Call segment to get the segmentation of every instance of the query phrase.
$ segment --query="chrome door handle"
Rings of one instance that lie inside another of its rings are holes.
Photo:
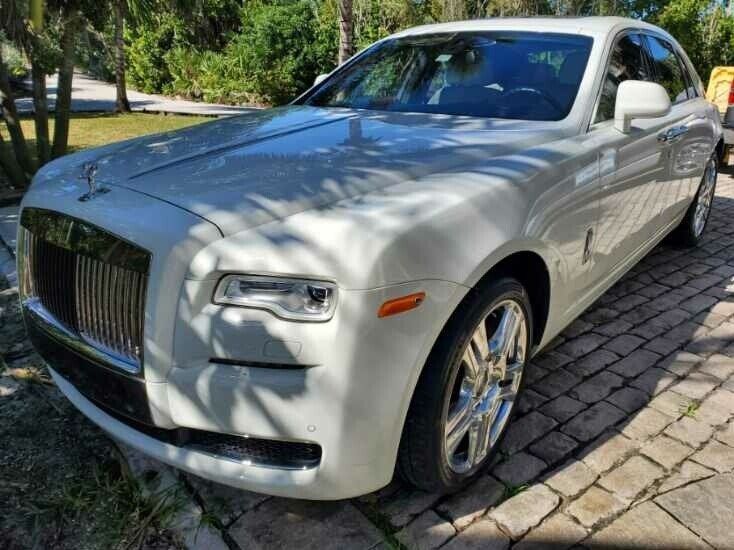
[[[669,129],[659,133],[657,137],[658,141],[662,143],[673,143],[681,139],[690,129],[686,126],[679,126],[677,127],[673,127]]]

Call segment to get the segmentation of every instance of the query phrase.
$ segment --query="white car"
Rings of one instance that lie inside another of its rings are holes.
[[[29,333],[59,387],[81,411],[115,437],[164,462],[218,482],[275,495],[315,499],[345,498],[375,490],[390,482],[396,467],[412,483],[430,491],[454,491],[478,473],[497,449],[515,409],[528,361],[671,231],[685,245],[695,245],[704,231],[714,192],[722,130],[716,109],[705,101],[700,78],[674,38],[652,25],[621,18],[473,20],[411,29],[379,41],[320,81],[291,105],[116,144],[59,159],[40,171],[23,201],[19,237],[21,296]]]

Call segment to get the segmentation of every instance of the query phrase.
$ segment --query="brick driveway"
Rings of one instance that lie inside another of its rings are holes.
[[[660,246],[577,320],[529,368],[522,406],[493,469],[461,493],[447,498],[416,491],[397,482],[378,492],[348,501],[321,503],[272,498],[226,488],[185,475],[189,488],[208,515],[216,518],[222,537],[217,546],[236,548],[368,548],[404,545],[410,548],[549,548],[581,547],[734,548],[734,236],[734,179],[722,174],[704,245],[692,252]]]

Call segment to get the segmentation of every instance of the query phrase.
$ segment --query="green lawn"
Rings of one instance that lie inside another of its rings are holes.
[[[102,145],[142,135],[177,129],[213,119],[207,117],[176,115],[168,115],[137,113],[129,114],[91,113],[89,114],[73,114],[70,125],[69,146],[71,151]],[[21,121],[25,136],[30,145],[34,144],[35,136],[34,119],[26,118]],[[5,140],[9,139],[4,123],[0,128],[0,132]],[[54,119],[50,118],[50,133],[53,137]]]
[[[126,114],[102,113],[72,114],[70,125],[68,147],[70,153],[83,149],[102,145],[138,136],[178,129],[212,120],[210,117],[179,115],[169,115],[138,113]],[[35,159],[35,126],[32,118],[24,118],[21,122],[25,137],[31,150],[31,154]],[[7,194],[12,196],[15,192],[9,190],[4,173],[0,169],[0,201]],[[9,137],[5,124],[0,122],[0,133],[5,141],[5,146],[10,148]],[[51,139],[53,135],[54,122],[52,116],[49,121]]]

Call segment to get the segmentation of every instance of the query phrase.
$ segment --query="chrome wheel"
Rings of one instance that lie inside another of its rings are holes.
[[[515,300],[505,300],[496,305],[475,329],[462,355],[460,364],[453,376],[444,426],[444,444],[449,466],[456,474],[465,473],[482,462],[499,438],[509,418],[519,389],[528,347],[528,322],[521,306]]]
[[[712,158],[708,163],[702,181],[698,196],[693,219],[693,230],[696,237],[698,237],[702,234],[711,209],[711,205],[713,200],[717,173],[716,163]]]

